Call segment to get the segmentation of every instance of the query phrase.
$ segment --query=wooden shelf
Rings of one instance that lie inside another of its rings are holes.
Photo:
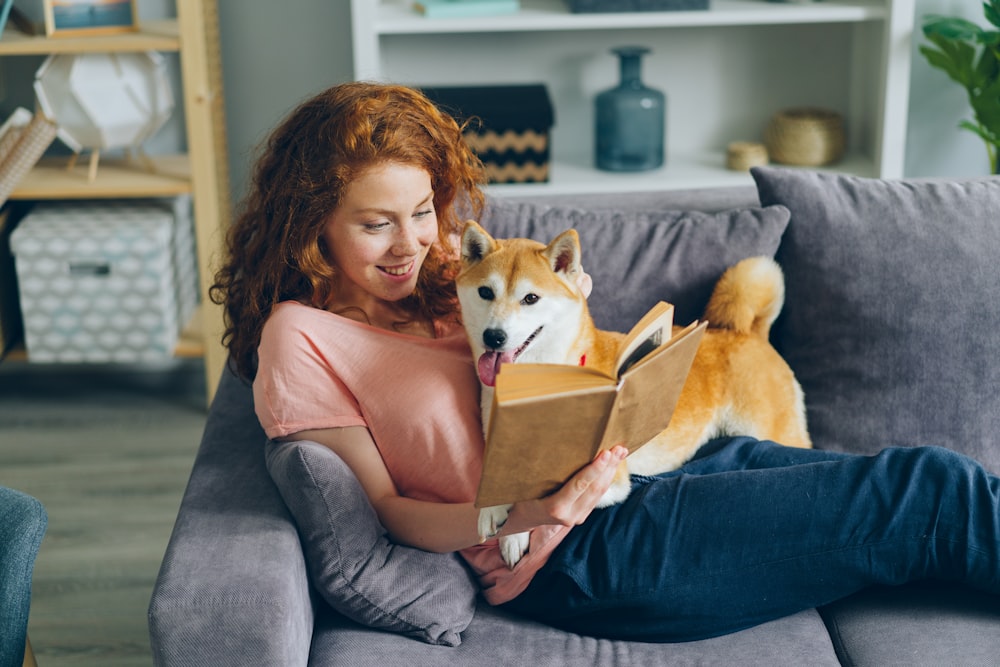
[[[153,171],[149,171],[139,164],[123,159],[101,158],[94,182],[88,181],[88,168],[86,156],[82,156],[72,170],[68,169],[69,157],[45,157],[18,185],[10,199],[31,200],[54,199],[158,197],[174,196],[192,193],[190,164],[187,155],[150,156]]]
[[[179,358],[199,358],[204,356],[205,350],[204,340],[201,332],[202,324],[201,306],[199,306],[191,320],[181,332],[173,356]],[[24,362],[30,361],[26,348],[23,341],[15,343],[5,354],[0,353],[0,360]]]
[[[83,53],[130,52],[150,50],[168,52],[181,50],[177,20],[172,20],[141,22],[139,30],[134,32],[102,36],[98,38],[92,36],[70,37],[47,37],[43,35],[29,35],[19,32],[8,25],[0,38],[0,55],[46,55],[60,53]]]

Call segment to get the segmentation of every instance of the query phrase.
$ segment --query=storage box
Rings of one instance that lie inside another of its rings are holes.
[[[571,11],[577,13],[633,12],[648,11],[674,11],[707,10],[709,6],[709,0],[568,0]]]
[[[444,111],[452,115],[460,123],[472,119],[464,137],[485,165],[490,183],[503,183],[547,182],[549,178],[550,148],[550,131],[554,121],[553,109],[545,86],[541,84],[456,87],[425,87],[422,91]]]
[[[133,362],[160,361],[172,357],[181,329],[193,314],[198,294],[189,197],[172,200],[38,203],[11,234],[28,357],[31,362]]]

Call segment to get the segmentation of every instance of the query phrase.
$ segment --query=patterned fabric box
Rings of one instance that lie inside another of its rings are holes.
[[[187,323],[197,306],[198,294],[190,197],[168,200],[125,200],[43,203],[36,205],[11,234],[29,361],[36,362],[136,362],[165,360],[172,357],[182,327]]]
[[[541,84],[517,85],[446,87],[423,87],[422,91],[444,111],[452,115],[460,123],[471,120],[463,137],[484,164],[490,183],[548,182],[549,176],[550,152],[550,131],[554,121],[554,112],[545,86]]]

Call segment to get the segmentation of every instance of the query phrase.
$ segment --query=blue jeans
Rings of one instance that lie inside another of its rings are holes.
[[[47,515],[41,503],[32,497],[14,490],[0,486],[0,667],[21,667],[23,659],[30,603],[32,574],[36,557],[47,526]]]
[[[921,579],[949,580],[1000,594],[1000,481],[971,459],[942,448],[894,448],[871,457],[789,448],[747,437],[710,442],[682,469],[652,478],[634,478],[632,494],[619,505],[595,511],[584,524],[573,529],[523,593],[504,607],[554,626],[585,635],[655,642],[689,641],[725,634],[833,601],[874,584],[894,585]]]

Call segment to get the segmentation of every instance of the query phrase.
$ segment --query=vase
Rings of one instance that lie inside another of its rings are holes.
[[[617,87],[602,92],[595,98],[595,151],[597,168],[610,171],[644,171],[660,167],[664,160],[664,141],[666,100],[664,94],[643,84],[641,77],[641,57],[650,51],[646,48],[630,46],[611,49],[620,59],[620,81]]]

